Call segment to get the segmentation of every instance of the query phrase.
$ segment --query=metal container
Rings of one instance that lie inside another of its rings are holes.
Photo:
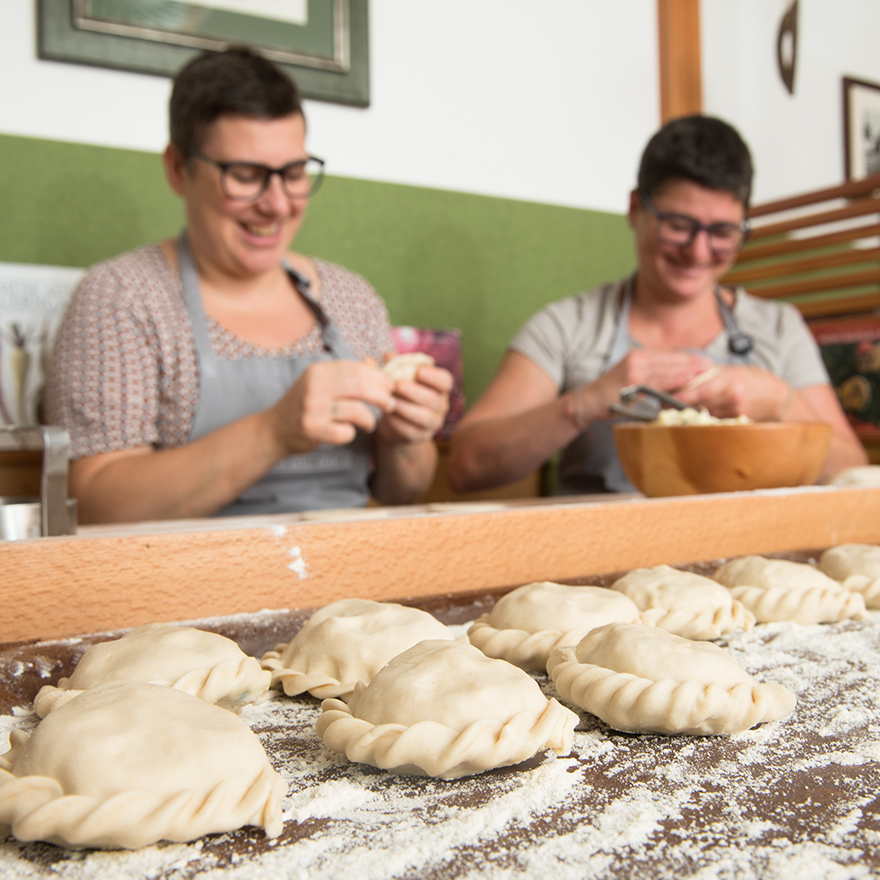
[[[0,428],[0,459],[21,457],[22,453],[37,453],[39,457],[39,495],[9,495],[0,497],[0,541],[21,540],[38,537],[74,534],[76,530],[76,500],[67,498],[68,456],[69,436],[65,430],[52,426],[13,426]]]

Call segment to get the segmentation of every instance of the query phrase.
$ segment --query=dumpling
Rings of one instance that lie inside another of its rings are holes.
[[[428,612],[406,606],[363,599],[347,599],[332,603],[314,613],[290,642],[278,645],[275,650],[264,654],[261,665],[272,673],[272,686],[281,685],[287,695],[296,695],[307,691],[319,699],[349,695],[358,681],[369,682],[375,673],[395,656],[420,641],[428,639],[453,639],[452,631]]]
[[[844,588],[862,595],[868,608],[880,609],[880,546],[867,544],[845,544],[825,550],[820,557],[819,566],[824,573],[842,584]]]
[[[517,588],[501,597],[490,612],[477,619],[468,630],[468,641],[489,657],[504,659],[526,670],[545,672],[547,659],[551,650],[559,645],[574,645],[593,628],[614,621],[633,622],[639,620],[639,609],[625,596],[602,587],[584,586],[568,586],[550,582],[537,582]]]
[[[395,385],[402,381],[415,381],[416,374],[421,367],[435,364],[434,358],[424,352],[411,352],[392,356],[382,367],[383,371],[391,378]]]
[[[732,595],[754,614],[758,622],[789,620],[804,625],[838,621],[850,618],[863,618],[866,613],[864,598],[859,594],[850,592],[817,568],[808,564],[749,555],[724,563],[714,574],[714,579],[732,591]]]
[[[561,697],[588,711],[613,728],[621,731],[700,735],[741,732],[757,724],[782,718],[794,709],[796,696],[781,684],[760,684],[743,670],[725,650],[709,642],[688,640],[656,627],[616,623],[595,629],[576,646],[554,649],[548,661],[548,671]]]
[[[281,804],[287,785],[269,763],[259,739],[237,715],[172,688],[137,682],[110,682],[94,686],[53,710],[29,737],[21,731],[11,731],[11,750],[0,757],[0,826],[7,823],[20,841],[42,840],[70,847],[137,848],[162,840],[189,841],[206,834],[233,830],[248,824],[262,826],[270,838],[279,835],[282,825]]]
[[[262,669],[258,660],[243,653],[234,641],[218,634],[193,628],[157,623],[135,628],[120,639],[96,644],[86,651],[69,679],[61,678],[57,687],[45,686],[37,694],[34,705],[38,715],[43,718],[57,704],[84,690],[107,681],[140,681],[164,684],[225,708],[234,709],[262,698],[267,694],[272,675]]]
[[[830,481],[830,485],[846,487],[880,487],[880,465],[871,464],[848,468],[840,472]]]
[[[548,748],[558,755],[570,752],[577,715],[553,700],[548,700],[528,673],[504,661],[489,658],[463,641],[423,641],[393,659],[366,684],[358,683],[348,703],[337,700],[324,700],[316,728],[328,749],[346,754],[350,761],[368,764],[400,774],[426,775],[448,779],[479,773],[492,768],[519,763]]]
[[[712,640],[736,629],[749,629],[754,625],[756,617],[731,596],[729,591],[710,578],[664,565],[635,569],[613,583],[610,587],[631,599],[642,613],[643,621],[651,623],[668,631],[689,639]]]

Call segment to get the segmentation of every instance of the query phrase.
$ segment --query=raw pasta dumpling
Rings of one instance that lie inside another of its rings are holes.
[[[830,481],[830,485],[846,487],[880,487],[880,465],[873,464],[853,467],[845,469],[839,473]]]
[[[418,642],[428,639],[453,639],[452,631],[428,612],[394,603],[386,603],[363,599],[346,599],[328,605],[314,613],[289,643],[278,645],[275,650],[264,654],[261,662],[272,674],[272,686],[281,685],[287,695],[296,695],[307,691],[317,698],[341,697],[351,693],[357,681],[369,682],[377,671],[395,656]]]
[[[352,762],[365,763],[400,774],[426,775],[448,779],[479,773],[492,768],[519,763],[548,748],[558,755],[570,752],[577,715],[554,700],[548,700],[528,673],[502,660],[491,659],[463,641],[423,641],[393,659],[366,685],[359,681],[349,701],[325,700],[316,727],[327,748],[344,753]]]
[[[35,697],[35,711],[44,718],[53,707],[82,691],[108,681],[139,681],[164,684],[225,708],[235,709],[266,696],[272,676],[262,669],[258,660],[243,653],[234,641],[216,633],[168,624],[150,624],[134,629],[121,638],[93,645],[83,655],[70,678],[60,678],[57,687],[44,686]]]
[[[713,580],[695,573],[677,569],[667,565],[635,569],[613,583],[611,588],[630,598],[642,613],[642,620],[689,639],[712,640],[736,629],[749,629],[754,625],[756,617],[731,596],[730,592]]]
[[[633,622],[639,620],[639,610],[628,597],[601,587],[587,586],[568,586],[551,582],[537,582],[520,587],[501,597],[490,612],[477,619],[468,630],[468,641],[489,657],[503,659],[526,670],[545,672],[547,659],[551,650],[559,645],[574,645],[593,628],[614,621]]]
[[[864,598],[859,594],[848,591],[813,565],[778,559],[770,559],[755,555],[748,555],[725,562],[714,574],[715,579],[730,590],[732,595],[754,614],[757,622],[790,621],[805,625],[839,621],[850,618],[863,618],[866,612]]]
[[[414,381],[418,370],[423,366],[429,366],[435,363],[434,358],[424,352],[411,352],[392,356],[382,367],[383,371],[391,378],[395,385],[402,381]]]
[[[842,583],[844,588],[862,595],[868,608],[876,609],[880,608],[880,546],[868,544],[845,544],[825,550],[820,558],[819,566],[824,573]]]
[[[92,687],[53,710],[31,735],[12,730],[10,751],[0,757],[0,825],[9,824],[18,840],[42,840],[74,848],[138,848],[161,840],[188,841],[206,834],[233,830],[246,825],[263,826],[268,837],[278,836],[282,826],[281,804],[287,785],[269,763],[259,739],[237,715],[172,688],[139,682],[109,682]]]
[[[617,623],[595,629],[575,647],[567,646],[552,651],[547,668],[561,697],[590,712],[615,729],[623,731],[697,735],[726,734],[744,731],[759,723],[776,720],[792,712],[796,696],[781,684],[756,682],[725,650],[709,642],[688,640],[657,627]]]

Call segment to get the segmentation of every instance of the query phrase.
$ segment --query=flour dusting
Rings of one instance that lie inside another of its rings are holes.
[[[521,765],[452,781],[395,776],[327,751],[313,729],[321,704],[310,697],[276,696],[243,709],[241,716],[261,738],[273,764],[290,785],[284,804],[285,825],[281,837],[268,842],[256,828],[209,836],[190,844],[159,844],[134,852],[71,852],[43,843],[24,844],[0,834],[0,875],[4,878],[64,878],[68,880],[108,880],[112,878],[185,878],[191,880],[263,880],[268,877],[358,880],[499,880],[515,876],[569,880],[624,878],[628,880],[790,880],[845,880],[880,876],[880,613],[873,611],[868,620],[818,626],[772,623],[735,633],[720,641],[743,667],[761,681],[778,681],[798,694],[794,715],[727,738],[619,734],[583,711],[571,755],[555,758],[544,753]],[[38,721],[28,707],[0,717],[0,753],[12,728],[32,729]],[[549,678],[536,678],[548,697],[557,696]]]

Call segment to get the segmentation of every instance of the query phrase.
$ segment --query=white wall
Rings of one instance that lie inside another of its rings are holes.
[[[659,120],[655,0],[370,0],[371,107],[362,109],[309,101],[310,150],[327,160],[330,173],[623,213],[642,147]],[[0,0],[0,133],[155,151],[165,147],[168,79],[37,60],[33,0]]]
[[[753,150],[757,171],[753,201],[757,203],[843,182],[844,178],[842,76],[880,83],[880,56],[875,43],[880,30],[880,2],[876,0],[799,0],[798,53],[794,95],[789,94],[779,76],[776,59],[776,45],[779,23],[788,5],[787,0],[701,0],[702,23],[704,111],[727,119],[738,128]]]

